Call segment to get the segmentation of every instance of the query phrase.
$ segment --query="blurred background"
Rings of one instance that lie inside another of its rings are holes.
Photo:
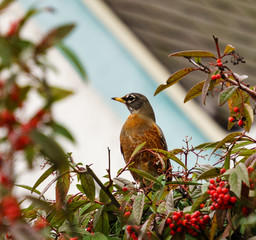
[[[30,7],[50,7],[54,9],[53,13],[46,12],[38,15],[26,25],[26,29],[22,33],[24,37],[38,41],[47,31],[55,26],[67,23],[75,23],[76,27],[65,42],[78,56],[86,70],[88,78],[87,82],[82,79],[58,49],[50,50],[49,55],[50,60],[58,69],[57,73],[51,72],[49,76],[51,83],[75,91],[72,96],[56,104],[54,111],[56,118],[73,133],[76,140],[75,146],[61,139],[66,151],[73,153],[74,161],[86,164],[93,164],[92,168],[99,177],[105,175],[108,167],[108,147],[110,151],[112,177],[117,171],[125,165],[120,152],[119,139],[121,128],[129,113],[125,106],[111,100],[112,97],[120,97],[131,92],[138,92],[147,96],[155,111],[157,122],[164,132],[169,149],[180,148],[185,145],[184,139],[192,137],[190,143],[194,146],[207,141],[217,141],[225,136],[228,114],[227,109],[218,107],[215,97],[207,98],[207,106],[202,106],[200,97],[195,101],[183,104],[185,94],[195,83],[204,80],[205,76],[201,73],[192,73],[178,84],[171,87],[154,97],[154,93],[158,85],[165,83],[171,73],[190,64],[183,59],[167,58],[170,53],[182,50],[195,49],[215,51],[215,46],[212,35],[216,35],[219,39],[222,50],[229,43],[235,46],[239,54],[245,58],[247,64],[237,65],[235,72],[249,76],[249,81],[254,82],[253,73],[256,55],[256,4],[253,0],[239,1],[212,0],[208,1],[194,1],[184,0],[180,1],[150,0],[145,1],[129,0],[47,0],[43,1],[27,0],[17,0],[5,13],[0,15],[0,28],[3,32]],[[42,173],[37,171],[26,174],[26,168],[19,165],[17,171],[24,171],[25,177],[19,180],[23,184],[30,184]],[[194,165],[195,160],[190,159],[190,167]],[[121,176],[131,178],[129,172]],[[31,107],[37,103],[36,99],[31,103]],[[216,159],[211,159],[212,164]]]

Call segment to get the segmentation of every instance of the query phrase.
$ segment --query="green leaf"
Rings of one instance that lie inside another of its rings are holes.
[[[220,175],[220,169],[218,168],[212,168],[208,170],[203,172],[202,174],[198,176],[197,180],[207,179],[216,177]]]
[[[198,198],[194,202],[192,206],[191,211],[193,212],[199,209],[200,208],[200,204],[203,203],[208,199],[209,199],[209,194],[206,192],[203,194]]]
[[[56,170],[54,167],[51,167],[45,171],[36,182],[32,188],[31,191],[32,194],[38,186],[50,175]]]
[[[32,187],[25,185],[15,184],[15,186],[20,187],[24,189],[28,190],[32,192]],[[36,194],[41,195],[41,192],[37,190],[33,190],[33,192],[38,193]]]
[[[232,86],[225,88],[219,95],[218,102],[219,106],[223,106],[232,96],[235,92],[238,87],[239,86]]]
[[[217,217],[215,213],[212,221],[212,223],[210,233],[210,240],[214,240],[214,237],[216,233],[218,225],[217,222]]]
[[[173,194],[173,190],[170,190],[170,191],[167,197],[166,203],[167,215],[169,215],[169,213],[174,211],[175,207]]]
[[[0,4],[0,11],[1,11],[7,7],[10,6],[8,5],[15,1],[16,0],[3,0]]]
[[[51,138],[36,130],[32,130],[34,131],[31,131],[30,135],[33,141],[39,145],[44,156],[48,158],[54,165],[56,169],[68,169],[69,163],[68,163],[66,155],[63,150],[54,139]]]
[[[174,161],[178,164],[180,165],[187,170],[187,168],[185,164],[173,154],[168,151],[160,149],[151,149],[154,151],[162,154],[169,159],[173,160]]]
[[[138,146],[136,147],[131,156],[130,159],[134,157],[142,148],[146,143],[147,142],[144,142],[142,143]]]
[[[219,142],[218,143],[211,154],[211,155],[217,150],[223,146],[225,144],[229,142],[230,142],[234,141],[237,136],[241,136],[243,134],[240,132],[236,132],[228,134],[228,135],[223,139]]]
[[[249,188],[250,185],[249,180],[249,176],[246,166],[242,163],[238,163],[240,164],[236,165],[235,170],[237,174],[237,175],[241,181],[242,180]]]
[[[230,174],[229,178],[230,190],[236,194],[238,198],[239,197],[240,199],[241,195],[242,182],[241,180],[237,174],[237,173],[238,172],[234,171]]]
[[[246,118],[244,127],[247,132],[249,132],[250,131],[251,125],[254,119],[254,115],[253,110],[250,104],[245,103],[243,104],[244,108],[244,112],[245,116],[244,117]]]
[[[231,151],[229,151],[225,158],[224,165],[224,169],[229,169],[230,167],[231,153]]]
[[[83,240],[111,240],[103,234],[99,232],[95,232],[94,235],[90,234],[86,235],[83,236]]]
[[[142,177],[152,182],[154,182],[161,185],[161,182],[158,181],[157,178],[156,178],[147,172],[146,172],[142,170],[132,168],[128,168],[129,170],[138,174]]]
[[[143,225],[140,230],[139,237],[139,239],[143,239],[143,238],[149,230],[149,229],[153,222],[155,218],[156,214],[154,213],[152,213],[147,220]]]
[[[101,206],[103,207],[100,207],[94,216],[94,228],[95,232],[100,232],[106,235],[108,235],[109,231],[109,222],[108,215],[106,211],[104,211],[104,207],[106,206]]]
[[[214,148],[218,145],[219,141],[215,142],[209,142],[201,144],[195,147],[194,149],[210,149]]]
[[[134,217],[136,221],[137,225],[141,225],[140,224],[143,212],[144,205],[144,201],[145,195],[143,193],[139,193],[135,199],[133,205],[133,211]]]
[[[88,79],[87,76],[86,72],[81,62],[78,58],[76,54],[68,47],[62,44],[59,44],[58,47],[61,51],[67,58],[76,70],[82,79],[86,80]]]
[[[188,92],[185,97],[184,102],[185,103],[194,98],[198,96],[202,93],[202,91],[205,81],[202,81],[198,83],[191,88]]]
[[[52,121],[50,124],[50,125],[55,133],[59,134],[65,137],[70,140],[70,141],[75,142],[75,140],[71,133],[63,126],[57,123]]]
[[[81,183],[84,195],[85,193],[86,195],[92,203],[95,201],[95,184],[93,178],[90,174],[86,173],[81,173],[80,175]]]
[[[182,51],[173,53],[168,56],[171,57],[176,56],[181,57],[189,57],[206,58],[215,58],[215,55],[212,53],[208,51],[198,50],[185,50],[187,51]]]
[[[63,25],[53,29],[48,33],[46,35],[42,40],[37,46],[35,50],[36,50],[36,54],[40,53],[45,53],[45,51],[57,44],[59,44],[61,41],[63,39],[74,29],[75,25],[76,24],[66,24],[68,25]]]
[[[229,44],[225,47],[224,54],[225,55],[226,55],[235,50],[235,47],[230,44]]]
[[[101,189],[100,188],[99,199],[100,202],[108,204],[111,200],[110,199],[104,191],[105,190]]]
[[[211,81],[212,81],[211,78],[212,74],[208,74],[207,78],[204,83],[202,90],[202,101],[205,106],[206,101],[206,97],[208,93],[209,87],[210,89]]]
[[[163,84],[158,87],[155,92],[154,95],[156,95],[165,89],[173,85],[179,81],[183,78],[188,74],[193,71],[198,70],[199,69],[193,68],[185,68],[180,70],[179,70],[170,76],[166,82],[166,84]]]
[[[66,202],[66,198],[70,187],[70,173],[68,172],[64,174],[63,172],[58,174],[61,174],[56,183],[55,190],[56,188],[56,205],[57,209],[59,209],[64,206],[65,206]]]
[[[54,87],[52,86],[48,88],[47,89],[42,86],[39,89],[38,87],[38,91],[41,96],[45,98],[52,103],[58,101],[62,100],[67,97],[73,94],[73,91],[68,90],[57,87]]]

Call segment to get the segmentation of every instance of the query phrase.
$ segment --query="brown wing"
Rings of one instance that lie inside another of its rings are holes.
[[[126,163],[129,161],[132,154],[137,146],[144,142],[147,142],[142,149],[150,149],[154,148],[167,150],[167,148],[165,139],[161,130],[155,123],[151,122],[150,124],[146,123],[138,124],[141,122],[137,121],[136,124],[131,127],[128,126],[132,124],[128,122],[123,127],[120,137],[121,149]],[[156,156],[149,152],[144,152],[137,155],[134,159],[134,163],[131,167],[145,171],[155,176],[159,176],[162,171],[162,165],[159,160]],[[134,173],[131,173],[136,180],[141,179],[141,177]]]

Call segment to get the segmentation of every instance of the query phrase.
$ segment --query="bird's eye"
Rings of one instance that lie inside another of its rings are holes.
[[[137,98],[133,95],[128,95],[127,98],[127,102],[130,103],[131,103]]]

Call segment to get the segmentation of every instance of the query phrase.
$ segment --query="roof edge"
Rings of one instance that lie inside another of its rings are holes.
[[[168,79],[170,73],[156,58],[147,48],[118,17],[102,0],[81,0],[91,11],[108,29],[134,57],[154,80],[158,85],[163,83],[163,79]],[[170,88],[166,88],[165,92],[175,103],[193,123],[195,125],[212,141],[217,141],[225,137],[227,132],[220,127],[215,121],[202,110],[194,100],[184,104],[184,100],[186,92],[182,86],[178,83]]]

